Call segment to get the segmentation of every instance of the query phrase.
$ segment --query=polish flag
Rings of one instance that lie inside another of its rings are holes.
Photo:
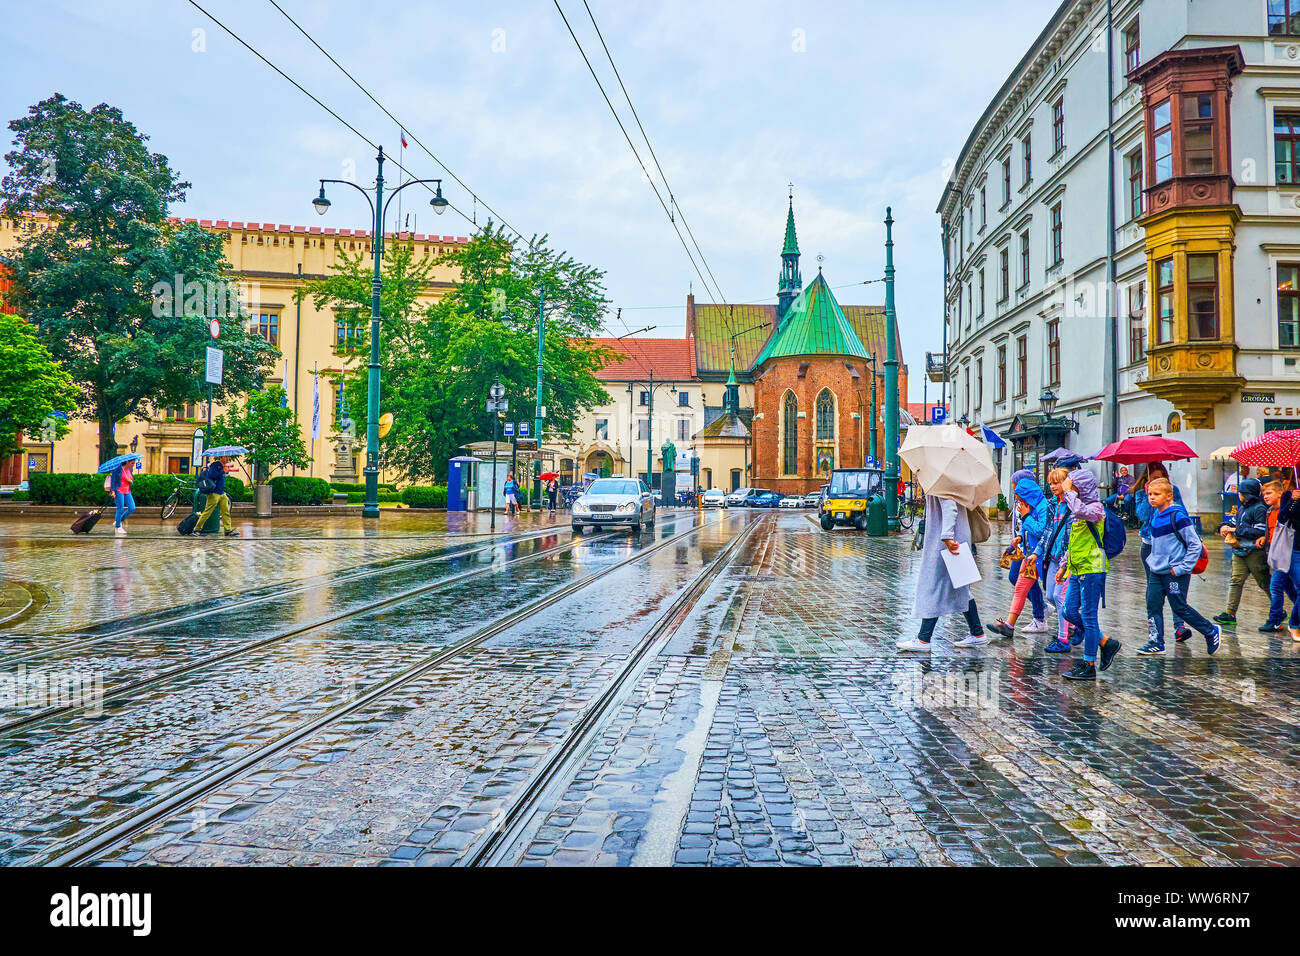
[[[405,138],[403,129],[400,133],[400,137],[401,147],[404,149],[408,147],[408,144]]]

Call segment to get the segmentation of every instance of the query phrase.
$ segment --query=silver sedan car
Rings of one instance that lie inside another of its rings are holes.
[[[629,526],[638,534],[643,528],[653,530],[656,511],[654,496],[644,482],[637,479],[621,478],[602,478],[596,480],[572,503],[571,522],[573,532],[580,535],[587,526],[600,527],[619,524]]]

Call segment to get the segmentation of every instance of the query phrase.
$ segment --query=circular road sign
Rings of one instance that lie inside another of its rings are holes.
[[[220,323],[217,318],[213,318],[210,323],[210,335],[214,340],[219,338],[220,334]]]

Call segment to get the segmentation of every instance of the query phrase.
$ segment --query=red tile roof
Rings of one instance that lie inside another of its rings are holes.
[[[652,371],[656,380],[671,381],[689,380],[696,377],[694,344],[686,338],[595,338],[594,343],[618,352],[623,357],[612,361],[596,376],[603,381],[641,381],[647,379]]]

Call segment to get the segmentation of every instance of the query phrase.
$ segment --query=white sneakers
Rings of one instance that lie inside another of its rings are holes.
[[[1025,634],[1036,634],[1047,633],[1049,629],[1046,621],[1032,620],[1024,629]]]
[[[923,642],[916,638],[901,638],[896,643],[896,648],[901,651],[930,652],[930,642]]]
[[[127,536],[127,530],[122,526],[115,526],[115,534],[118,536]]]
[[[977,635],[969,635],[953,643],[955,647],[970,647],[984,645],[988,643],[988,636],[984,633]]]

